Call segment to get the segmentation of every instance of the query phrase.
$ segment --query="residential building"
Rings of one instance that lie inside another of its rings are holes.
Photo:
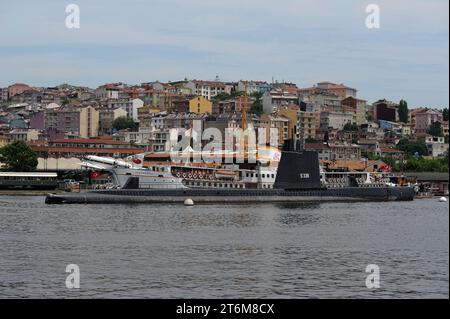
[[[18,94],[20,94],[24,92],[25,91],[32,89],[31,87],[26,84],[20,83],[16,83],[14,84],[9,86],[8,89],[8,97],[11,98]]]
[[[80,132],[80,110],[71,106],[67,106],[56,109],[49,109],[34,115],[30,120],[30,128],[42,129],[44,132],[44,137],[48,139],[59,138],[64,138],[68,134],[74,136],[79,136]]]
[[[202,129],[207,118],[208,118],[208,114],[196,113],[172,113],[165,116],[160,117],[161,122],[158,127],[154,128],[165,130],[175,128],[177,129],[182,128],[189,129],[193,127],[193,121],[201,121],[201,125]]]
[[[9,101],[8,100],[8,88],[0,88],[0,103],[3,102]]]
[[[120,117],[127,117],[128,114],[127,111],[119,107],[118,108],[110,109],[100,109],[99,112],[99,135],[109,135],[112,133],[113,125],[114,120],[115,120]]]
[[[218,81],[208,81],[194,80],[187,83],[185,87],[189,88],[195,95],[203,97],[206,99],[210,100],[214,97],[219,94],[224,93],[231,94],[232,87],[222,82]]]
[[[316,112],[302,111],[298,111],[298,120],[296,132],[297,132],[297,138],[305,140],[305,141],[310,140],[317,140],[317,133],[320,128],[320,113]]]
[[[266,128],[266,137],[268,141],[272,137],[270,129],[277,129],[278,135],[278,139],[277,141],[278,145],[283,145],[285,140],[287,140],[289,135],[289,119],[285,117],[281,116],[263,114],[260,118],[260,122],[259,127],[262,128]]]
[[[91,106],[80,108],[80,122],[79,126],[80,128],[79,133],[79,137],[84,138],[90,138],[98,136],[99,122],[99,113],[96,109]]]
[[[260,93],[264,94],[265,92],[269,92],[271,89],[271,85],[266,82],[262,81],[242,81],[242,80],[238,82],[237,87],[237,91],[240,92],[245,92],[248,94]]]
[[[354,144],[343,143],[337,142],[331,142],[329,143],[305,143],[305,150],[316,150],[319,155],[319,159],[321,162],[328,161],[355,160],[361,160],[361,150],[359,146]]]
[[[320,125],[321,129],[326,130],[330,128],[339,130],[343,130],[346,124],[351,124],[353,120],[353,115],[350,113],[333,112],[329,110],[325,110],[320,113]]]
[[[200,96],[194,98],[189,101],[189,112],[194,113],[201,114],[203,113],[212,114],[212,102],[205,98]]]
[[[443,133],[444,137],[448,137],[449,135],[449,121],[441,121],[441,125],[443,130]]]
[[[297,92],[297,90],[289,87],[281,88],[274,89],[269,92],[264,93],[262,97],[263,110],[265,114],[270,114],[277,111],[279,108],[288,106],[292,104],[299,105],[299,98]]]
[[[397,104],[393,102],[384,99],[374,102],[373,105],[372,104],[374,120],[384,120],[393,122],[397,122],[399,118],[398,113],[398,104]]]
[[[97,88],[95,91],[95,95],[96,99],[102,100],[117,99],[119,98],[119,93],[120,89],[117,85],[113,84],[107,84]]]
[[[241,112],[245,109],[247,113],[250,112],[252,104],[252,102],[251,97],[247,96],[237,96],[235,99],[235,107],[234,109],[235,111],[240,113]]]
[[[387,157],[388,156],[398,160],[403,159],[404,155],[404,152],[396,148],[392,147],[386,147],[384,146],[380,148],[380,156],[385,157]]]
[[[139,112],[138,110],[144,106],[144,101],[138,98],[133,98],[135,99],[128,98],[130,99],[115,99],[117,100],[111,99],[106,102],[106,104],[107,108],[111,108],[114,109],[119,108],[119,107],[123,109],[127,112],[127,116],[131,118],[136,122],[139,122],[139,118],[138,116]]]
[[[445,138],[441,137],[427,136],[425,142],[427,146],[428,150],[428,155],[434,157],[445,156],[443,155],[448,154],[449,146],[449,144],[445,143]]]
[[[366,112],[367,105],[367,101],[365,100],[356,98],[352,96],[349,96],[341,101],[341,104],[348,107],[354,111],[355,113],[355,122],[358,126],[359,125],[367,123]]]
[[[115,137],[120,136],[120,139],[132,145],[145,148],[145,152],[164,152],[170,150],[170,130],[165,130],[149,128],[139,128],[139,131],[125,131],[117,133]]]
[[[374,122],[368,122],[368,123],[361,125],[361,136],[362,138],[371,139],[383,139],[385,134],[385,133],[384,129],[380,128],[378,123]]]
[[[300,109],[298,105],[289,105],[288,107],[280,108],[278,112],[279,115],[289,120],[288,125],[288,136],[287,134],[288,139],[292,139],[295,137],[297,125],[299,121],[299,115]]]
[[[330,149],[330,159],[331,161],[340,160],[360,160],[361,158],[361,149],[359,145],[346,143],[334,142],[330,142],[328,145]]]
[[[341,100],[342,100],[348,97],[352,97],[356,98],[357,94],[357,90],[353,88],[347,86],[343,84],[337,84],[330,82],[320,82],[313,86],[314,87],[300,89],[298,94],[305,95],[310,95],[322,91],[336,95]]]
[[[44,96],[43,92],[33,89],[28,89],[11,97],[10,100],[13,103],[20,103],[35,104],[42,103]]]
[[[324,90],[306,91],[299,90],[299,94],[300,101],[312,106],[314,111],[319,112],[324,108],[329,109],[336,112],[342,112],[342,107],[341,100],[339,96],[333,93]]]
[[[26,141],[24,142],[30,141],[34,141],[39,139],[39,135],[40,131],[36,129],[15,129],[6,134],[9,143],[16,141]]]
[[[442,113],[436,110],[426,109],[415,114],[415,134],[426,134],[431,124],[442,121]]]

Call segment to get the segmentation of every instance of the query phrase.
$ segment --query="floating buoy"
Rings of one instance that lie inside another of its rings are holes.
[[[194,202],[193,200],[188,198],[188,199],[185,200],[184,203],[185,206],[194,206]]]
[[[439,202],[447,202],[447,198],[445,197],[441,197],[439,200]]]

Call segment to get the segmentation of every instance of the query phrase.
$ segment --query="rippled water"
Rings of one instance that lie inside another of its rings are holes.
[[[0,298],[20,297],[119,298],[319,298],[359,297],[370,298],[449,298],[449,224],[448,203],[439,203],[436,199],[397,203],[379,203],[325,204],[305,206],[259,205],[200,205],[193,207],[174,205],[100,205],[46,206],[43,197],[0,196]],[[78,291],[65,288],[65,266],[73,263],[79,265],[81,273],[81,287]],[[368,264],[376,264],[380,267],[381,285],[380,289],[370,290],[365,287],[365,269]]]

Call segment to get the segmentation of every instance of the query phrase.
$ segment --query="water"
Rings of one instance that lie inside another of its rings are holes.
[[[199,205],[191,208],[178,205],[100,205],[46,206],[43,197],[0,196],[0,298],[24,297],[43,298],[258,298],[449,298],[449,222],[448,203],[440,203],[435,199],[396,203],[343,203],[302,206],[260,205]],[[81,285],[80,290],[68,290],[65,285],[65,266],[74,263],[80,267]],[[365,285],[365,267],[371,263],[380,266],[380,289],[370,290]]]

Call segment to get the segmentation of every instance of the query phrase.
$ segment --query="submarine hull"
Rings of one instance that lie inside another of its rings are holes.
[[[166,190],[152,189],[124,189],[95,191],[83,193],[57,194],[50,194],[46,196],[46,204],[112,204],[135,203],[182,203],[188,198],[192,199],[195,203],[229,203],[276,202],[280,203],[289,202],[340,202],[385,201],[410,201],[414,199],[414,192],[413,188],[407,187],[379,187],[369,188],[348,187],[344,188],[335,188],[304,190],[289,190],[269,189],[263,190],[235,189],[170,189]]]

